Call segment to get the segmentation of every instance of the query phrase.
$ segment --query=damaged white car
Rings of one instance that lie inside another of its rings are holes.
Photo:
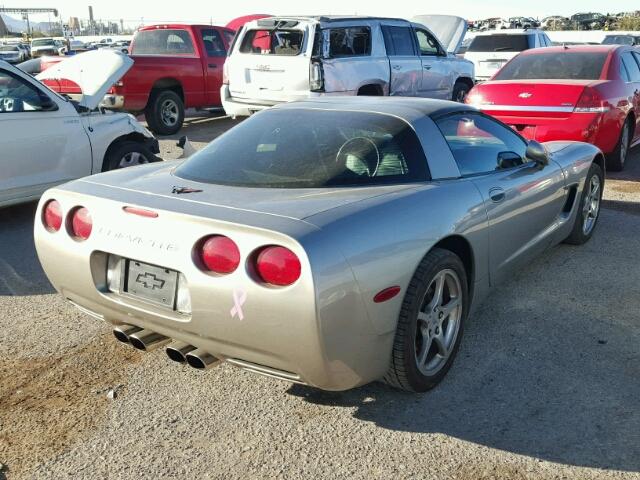
[[[118,52],[109,50],[90,52],[70,58],[34,78],[6,62],[0,61],[0,162],[0,207],[35,200],[48,188],[75,179],[99,172],[161,160],[155,154],[159,153],[158,143],[154,136],[131,115],[124,113],[113,113],[98,108],[100,102],[110,87],[125,74],[134,61]],[[74,82],[82,92],[75,100],[61,96],[40,82]]]

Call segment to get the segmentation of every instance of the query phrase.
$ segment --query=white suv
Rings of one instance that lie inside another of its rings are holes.
[[[224,67],[224,84],[220,90],[224,109],[230,116],[245,116],[279,103],[326,95],[396,95],[425,97],[462,101],[473,85],[473,64],[455,55],[461,44],[467,28],[465,19],[457,17],[432,15],[416,17],[413,21],[397,19],[364,17],[275,17],[260,19],[247,23],[237,35]]]
[[[510,60],[522,51],[529,49],[552,46],[552,42],[544,31],[536,29],[514,29],[479,33],[471,42],[463,57],[473,62],[475,66],[476,81],[480,82],[489,80],[494,75]]]

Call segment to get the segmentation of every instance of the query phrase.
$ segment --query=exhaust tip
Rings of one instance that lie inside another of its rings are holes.
[[[186,355],[197,348],[184,342],[175,342],[166,347],[166,353],[169,358],[173,361],[180,363],[186,362]]]
[[[135,348],[142,351],[152,351],[171,341],[171,339],[158,333],[145,329],[129,336],[129,343]]]
[[[115,338],[119,341],[123,343],[130,343],[130,336],[136,333],[141,331],[142,329],[138,327],[130,325],[121,325],[113,328],[113,334]]]
[[[205,351],[200,349],[197,349],[186,354],[185,358],[187,363],[193,368],[201,370],[205,370],[213,367],[221,363],[221,360]]]

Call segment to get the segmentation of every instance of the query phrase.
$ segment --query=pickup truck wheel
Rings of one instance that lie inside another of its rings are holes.
[[[184,119],[184,105],[182,99],[174,92],[170,90],[165,90],[153,94],[145,111],[145,117],[150,128],[154,133],[162,135],[171,135],[176,133],[181,129]]]
[[[412,392],[423,392],[436,386],[445,376],[452,364],[458,350],[463,331],[464,322],[468,314],[470,302],[465,268],[460,258],[449,250],[437,248],[427,254],[418,267],[407,289],[398,320],[389,369],[383,380],[391,386]]]
[[[107,171],[154,162],[159,160],[143,143],[134,141],[124,141],[111,147],[107,154],[104,162],[103,171]]]
[[[457,81],[454,86],[452,100],[456,102],[463,103],[466,97],[470,90],[470,88],[467,83],[461,81]]]

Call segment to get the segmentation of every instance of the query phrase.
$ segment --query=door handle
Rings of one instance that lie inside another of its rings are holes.
[[[208,64],[208,67],[211,68],[217,68],[219,67],[215,64]]]
[[[401,70],[402,68],[402,66],[400,65],[393,65],[393,67],[391,67],[395,70]]]
[[[505,198],[506,196],[505,192],[502,188],[498,187],[494,187],[496,188],[491,188],[489,191],[489,196],[494,203],[498,203],[502,202]]]
[[[423,65],[423,68],[427,70],[430,70],[432,67],[432,65]]]

